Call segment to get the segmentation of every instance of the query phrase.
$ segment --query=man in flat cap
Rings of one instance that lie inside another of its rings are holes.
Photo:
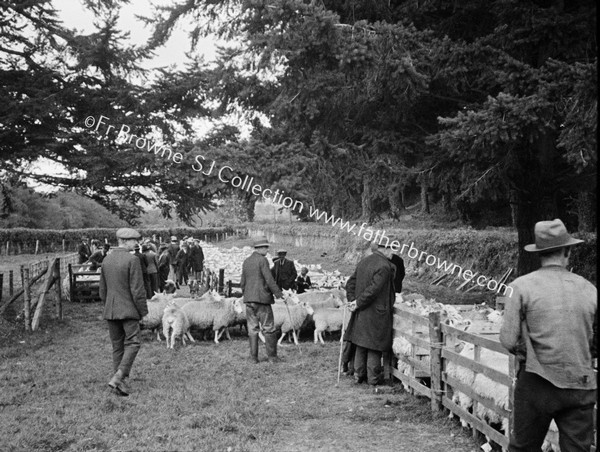
[[[167,278],[177,282],[177,261],[176,257],[180,249],[178,240],[176,236],[171,236],[170,241],[168,248],[170,271]],[[176,288],[179,289],[178,283]]]
[[[269,244],[266,238],[260,238],[254,242],[254,252],[243,262],[241,280],[241,287],[246,307],[247,326],[250,348],[250,358],[254,363],[258,363],[258,335],[261,324],[265,337],[265,345],[268,361],[273,362],[279,361],[277,354],[277,333],[275,329],[273,313],[271,305],[274,301],[273,294],[277,298],[283,298],[282,291],[277,285],[269,269],[269,265],[265,256],[268,251]]]
[[[101,268],[100,289],[100,296],[104,304],[104,317],[107,321],[113,352],[113,375],[108,384],[120,395],[126,396],[130,393],[127,381],[131,368],[140,348],[139,333],[139,322],[148,312],[146,301],[146,295],[140,259],[131,253],[141,235],[136,230],[128,228],[122,228],[117,231],[118,247],[112,249],[104,260]]]
[[[294,289],[296,288],[297,271],[295,267],[294,262],[286,258],[287,252],[284,248],[277,251],[278,258],[274,260],[274,265],[271,270],[272,275],[278,287],[283,290]]]
[[[570,236],[561,220],[537,222],[534,229],[535,243],[525,246],[526,251],[539,254],[542,268],[518,278],[511,285],[513,291],[507,301],[499,340],[508,351],[517,355],[519,366],[514,394],[514,426],[510,438],[509,451],[540,451],[552,418],[559,429],[559,445],[561,451],[590,451],[594,435],[593,414],[597,384],[592,360],[596,357],[597,290],[589,281],[567,270],[572,247],[583,242]]]
[[[371,385],[378,385],[384,382],[382,363],[382,354],[392,349],[393,305],[395,300],[394,281],[395,266],[390,261],[392,250],[379,241],[374,251],[360,261],[346,285],[347,298],[351,301],[348,306],[352,313],[343,339],[348,342],[345,346],[345,352],[354,348],[354,376],[357,384],[367,382]],[[352,356],[344,356],[344,362],[352,361]]]

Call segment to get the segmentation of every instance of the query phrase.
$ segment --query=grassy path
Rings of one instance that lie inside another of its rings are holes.
[[[81,304],[66,303],[64,321],[44,320],[41,330],[31,334],[18,333],[0,339],[0,449],[4,451],[199,451],[305,451],[309,450],[382,451],[475,451],[478,447],[456,422],[430,412],[428,402],[409,395],[395,387],[377,395],[367,386],[354,386],[346,376],[336,388],[338,342],[331,339],[324,347],[303,341],[301,358],[296,347],[288,345],[279,349],[286,362],[276,365],[246,363],[247,339],[239,334],[219,345],[201,341],[184,348],[167,350],[164,342],[157,343],[149,332],[143,334],[143,345],[131,377],[134,392],[128,399],[113,395],[106,384],[110,376],[110,347],[99,304]]]

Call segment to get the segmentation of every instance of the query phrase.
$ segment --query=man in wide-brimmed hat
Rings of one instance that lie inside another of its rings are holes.
[[[583,242],[569,235],[562,220],[536,222],[534,231],[536,243],[525,246],[526,251],[539,254],[542,268],[518,278],[511,284],[513,291],[507,302],[500,337],[501,342],[510,352],[516,354],[520,364],[514,394],[514,432],[510,436],[509,451],[527,451],[540,450],[551,421],[555,421],[558,427],[560,449],[565,451],[584,450],[589,451],[593,441],[593,410],[596,399],[596,378],[594,372],[597,290],[589,281],[567,270],[572,247]]]
[[[265,256],[268,252],[269,242],[263,237],[254,241],[254,251],[243,263],[240,284],[246,306],[247,327],[250,347],[250,358],[253,362],[258,363],[258,335],[261,324],[265,337],[265,345],[269,362],[275,362],[279,361],[277,354],[277,333],[274,326],[274,319],[271,305],[274,301],[273,295],[278,298],[283,298],[282,291],[277,285],[270,271],[268,262]]]

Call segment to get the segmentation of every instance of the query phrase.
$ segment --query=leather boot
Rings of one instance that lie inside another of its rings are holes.
[[[129,389],[127,385],[124,380],[125,378],[122,371],[119,368],[115,373],[109,382],[108,385],[112,388],[120,395],[125,396],[129,396]]]
[[[277,340],[278,340],[276,331],[273,333],[265,334],[265,345],[267,354],[267,358],[270,363],[275,363],[280,362],[283,360],[277,356]]]
[[[250,351],[250,361],[254,363],[258,363],[259,362],[258,357],[258,343],[259,339],[258,335],[249,335]]]

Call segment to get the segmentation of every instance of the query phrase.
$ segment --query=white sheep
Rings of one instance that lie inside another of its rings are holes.
[[[140,325],[141,329],[149,329],[153,332],[156,332],[158,342],[161,342],[160,333],[160,328],[164,314],[164,310],[170,302],[173,302],[173,298],[175,294],[168,294],[164,293],[155,293],[151,299],[147,301],[148,313],[140,321]]]
[[[183,310],[172,303],[170,303],[165,307],[162,319],[163,331],[167,344],[167,348],[174,348],[175,339],[180,336],[182,340],[182,343],[185,347],[185,338],[186,333],[192,342],[194,342],[194,340],[189,333],[190,324],[186,314]]]
[[[274,326],[276,330],[280,329],[282,334],[278,341],[278,345],[280,345],[285,336],[291,331],[295,344],[298,345],[298,337],[297,332],[304,322],[307,316],[313,314],[314,311],[310,305],[305,301],[298,304],[292,303],[288,303],[287,305],[278,303],[272,305],[274,320]],[[264,343],[264,336],[259,333],[260,338]]]
[[[336,332],[346,328],[349,322],[350,314],[345,308],[325,308],[314,311],[312,316],[315,324],[314,337],[314,342],[316,345],[319,341],[324,345],[323,332]]]
[[[186,303],[181,309],[186,314],[191,326],[201,329],[212,329],[215,333],[214,341],[217,345],[221,336],[225,332],[228,338],[231,339],[227,328],[235,323],[236,315],[239,315],[243,309],[239,298],[225,298],[218,301],[204,302],[199,299]],[[188,337],[192,338],[189,332]]]

